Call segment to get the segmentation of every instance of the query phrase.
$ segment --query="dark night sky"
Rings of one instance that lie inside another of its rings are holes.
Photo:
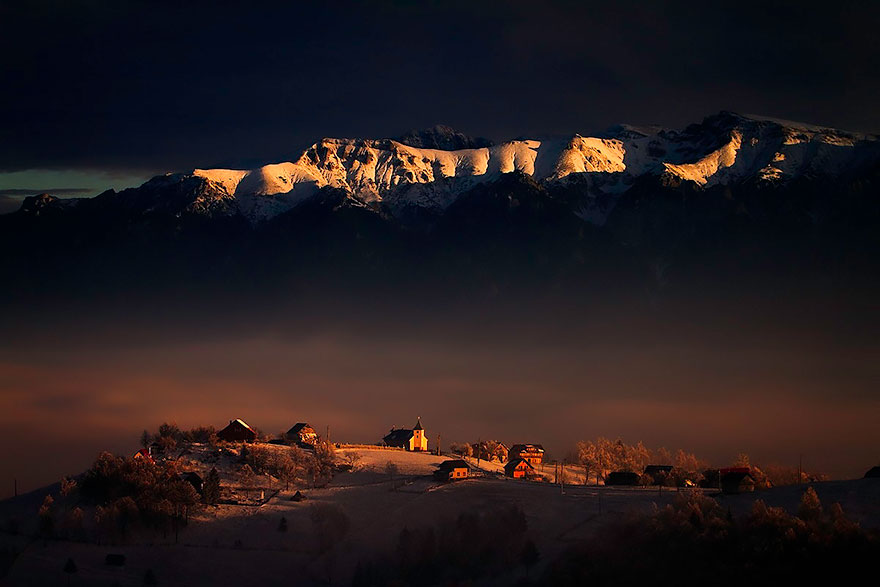
[[[592,2],[422,2],[244,3],[77,1],[0,3],[0,56],[4,90],[0,95],[0,171],[63,168],[153,172],[199,166],[244,165],[290,158],[322,136],[390,136],[440,122],[498,140],[527,135],[598,131],[617,122],[683,125],[725,108],[872,132],[880,130],[880,115],[873,102],[880,89],[880,60],[876,30],[880,8],[876,2],[832,2],[812,10],[803,2],[660,3]]]

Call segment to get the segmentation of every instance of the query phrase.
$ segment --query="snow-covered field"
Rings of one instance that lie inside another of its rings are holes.
[[[222,505],[197,515],[181,533],[178,541],[153,534],[132,535],[127,545],[111,545],[50,541],[0,534],[2,548],[14,547],[20,552],[4,584],[13,585],[66,584],[62,569],[68,557],[74,560],[79,570],[70,585],[142,585],[146,569],[152,569],[161,585],[293,585],[326,584],[328,573],[333,584],[349,584],[356,562],[393,549],[402,529],[433,525],[456,517],[463,512],[485,511],[514,504],[522,508],[528,521],[529,534],[547,561],[567,546],[629,512],[643,512],[676,500],[680,495],[675,489],[612,488],[575,485],[564,486],[501,478],[501,464],[482,461],[477,477],[452,483],[437,483],[430,477],[436,466],[448,457],[391,450],[357,448],[337,451],[341,463],[349,451],[358,453],[353,471],[337,474],[325,488],[311,488],[303,484],[280,493],[261,507]],[[866,525],[880,526],[880,484],[875,479],[817,484],[815,489],[825,502],[840,501],[846,510]],[[316,556],[311,515],[315,504],[329,504],[341,510],[350,522],[349,529],[329,555]],[[737,514],[746,512],[756,497],[794,511],[804,488],[791,487],[748,495],[719,498]],[[23,507],[31,508],[43,498],[38,494],[0,503],[0,519]],[[105,566],[104,557],[109,553],[126,554],[126,566],[119,568]],[[496,578],[497,584],[514,583],[522,569],[513,569],[510,576]],[[290,501],[297,488],[307,497],[303,502]],[[282,517],[287,521],[287,532],[278,530]],[[388,462],[393,463],[394,476],[389,472]],[[198,459],[200,455],[191,453],[187,458]],[[545,472],[552,476],[552,465]]]

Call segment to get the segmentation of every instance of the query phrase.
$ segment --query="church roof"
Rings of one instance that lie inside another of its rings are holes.
[[[413,430],[424,430],[420,421],[420,417],[417,417],[417,422]]]
[[[401,446],[406,445],[413,436],[413,430],[407,429],[392,429],[383,439],[384,443],[390,446]]]

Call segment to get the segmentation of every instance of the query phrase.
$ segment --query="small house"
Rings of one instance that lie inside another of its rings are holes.
[[[179,475],[180,480],[184,481],[192,485],[196,492],[201,496],[203,492],[203,480],[199,474],[195,472],[186,472]]]
[[[230,420],[230,424],[217,433],[218,439],[228,442],[253,442],[256,438],[256,432],[241,419]]]
[[[435,480],[443,481],[450,481],[467,478],[469,475],[470,469],[468,465],[464,460],[457,459],[455,460],[449,460],[442,462],[434,473]]]
[[[314,429],[308,423],[304,423],[297,423],[287,431],[286,436],[287,440],[296,443],[301,446],[314,446],[318,440],[318,435]]]
[[[529,478],[535,476],[536,472],[533,466],[525,459],[518,458],[508,462],[504,467],[505,475],[512,478]]]
[[[515,444],[510,449],[508,455],[509,462],[518,459],[523,459],[533,466],[539,465],[543,462],[544,450],[541,444]]]
[[[390,432],[382,439],[386,446],[403,448],[409,451],[428,451],[428,441],[419,417],[417,423],[412,429],[400,429],[392,428]]]
[[[132,457],[133,459],[138,460],[143,460],[150,463],[155,463],[155,462],[151,454],[151,452],[148,448],[144,448],[137,451]]]
[[[609,473],[605,478],[605,485],[612,486],[634,486],[639,484],[640,478],[640,474],[630,471],[615,471]]]
[[[725,468],[719,470],[721,490],[725,494],[737,494],[755,491],[755,479],[751,476],[749,467],[731,467]]]

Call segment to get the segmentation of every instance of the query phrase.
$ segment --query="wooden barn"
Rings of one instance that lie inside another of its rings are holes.
[[[256,432],[241,419],[230,420],[230,424],[217,433],[218,439],[228,442],[253,442],[256,438]]]
[[[509,449],[508,456],[509,461],[513,461],[517,459],[523,459],[533,466],[539,465],[543,462],[544,450],[541,444],[515,444]]]
[[[382,439],[386,446],[403,448],[409,451],[428,451],[428,441],[419,418],[417,418],[417,422],[413,429],[400,429],[392,428],[390,432]]]
[[[455,460],[449,460],[442,462],[434,473],[435,480],[443,481],[450,481],[467,478],[469,476],[470,468],[464,460],[457,459]]]
[[[535,476],[536,472],[534,468],[527,460],[521,458],[517,458],[508,462],[504,467],[505,475],[514,478],[527,478]]]
[[[314,429],[307,423],[296,423],[292,428],[287,431],[286,435],[287,441],[294,442],[302,446],[314,446],[318,440],[318,435]]]

